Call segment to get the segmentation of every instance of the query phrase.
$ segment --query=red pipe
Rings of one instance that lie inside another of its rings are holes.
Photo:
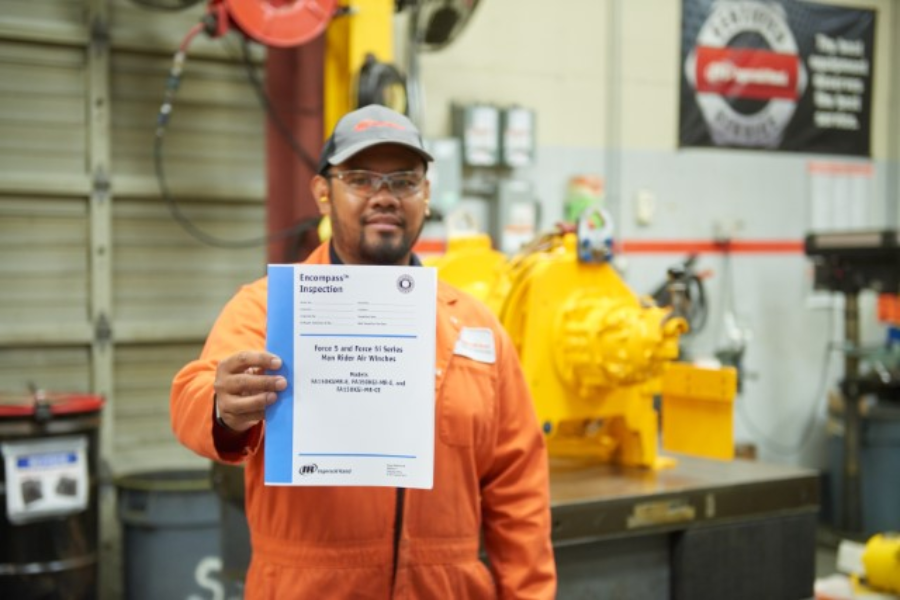
[[[272,109],[291,132],[298,143],[313,160],[317,161],[324,141],[324,75],[325,35],[320,35],[316,39],[295,48],[268,48],[266,63],[266,91]],[[271,118],[267,118],[266,134],[267,160],[267,232],[271,235],[319,215],[318,209],[309,189],[309,183],[316,170],[297,155],[278,129]],[[269,263],[287,263],[301,261],[319,244],[317,232],[314,228],[305,234],[272,241],[268,247],[267,259]]]

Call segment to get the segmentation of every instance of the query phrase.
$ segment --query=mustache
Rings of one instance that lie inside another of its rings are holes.
[[[402,227],[406,227],[406,219],[395,212],[385,211],[376,211],[361,216],[359,221],[361,226],[373,222],[384,222],[393,224]]]

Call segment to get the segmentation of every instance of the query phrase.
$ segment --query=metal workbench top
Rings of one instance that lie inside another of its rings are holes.
[[[706,524],[774,515],[817,511],[819,500],[819,474],[814,470],[745,460],[721,461],[670,454],[678,463],[673,467],[656,471],[562,459],[551,459],[551,501],[553,516],[553,539],[555,544],[567,544],[620,536],[670,531]]]

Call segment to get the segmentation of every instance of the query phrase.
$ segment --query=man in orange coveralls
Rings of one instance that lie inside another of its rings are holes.
[[[171,393],[171,416],[174,432],[184,445],[209,459],[232,464],[245,463],[246,511],[251,533],[252,557],[245,588],[247,599],[343,598],[386,599],[550,599],[556,594],[556,574],[551,544],[547,455],[532,403],[511,340],[485,306],[451,286],[439,281],[437,300],[434,487],[430,490],[363,487],[306,487],[263,485],[264,411],[286,385],[284,378],[266,373],[281,366],[280,358],[265,351],[267,283],[264,278],[243,287],[223,309],[198,360],[189,363],[175,377]],[[332,240],[316,249],[306,262],[316,264],[419,265],[411,250],[427,214],[429,184],[424,175],[431,157],[424,148],[419,132],[406,117],[381,106],[367,106],[343,117],[322,152],[320,169],[310,185],[323,213],[332,219]],[[459,353],[457,341],[468,328],[493,341],[493,348],[470,357]],[[490,567],[478,560],[481,534]]]

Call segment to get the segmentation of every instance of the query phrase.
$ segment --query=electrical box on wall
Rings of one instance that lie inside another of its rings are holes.
[[[505,109],[502,114],[501,126],[502,134],[502,144],[501,148],[502,162],[504,166],[515,168],[529,166],[534,162],[535,142],[535,114],[533,110],[522,107],[514,106]]]
[[[536,237],[540,216],[540,208],[531,183],[527,181],[515,179],[501,181],[497,190],[497,196],[493,205],[493,237],[499,249],[503,252],[511,255],[516,253],[526,244],[530,242]]]
[[[427,173],[431,188],[431,206],[442,213],[446,213],[455,208],[459,202],[462,195],[462,180],[461,147],[460,141],[455,138],[441,138],[437,139],[425,139],[426,148],[435,160],[429,167]]]
[[[467,166],[486,167],[494,167],[500,165],[500,133],[501,117],[500,110],[495,106],[484,104],[470,104],[466,105],[454,105],[452,110],[453,130],[455,136],[462,140],[463,161]]]

